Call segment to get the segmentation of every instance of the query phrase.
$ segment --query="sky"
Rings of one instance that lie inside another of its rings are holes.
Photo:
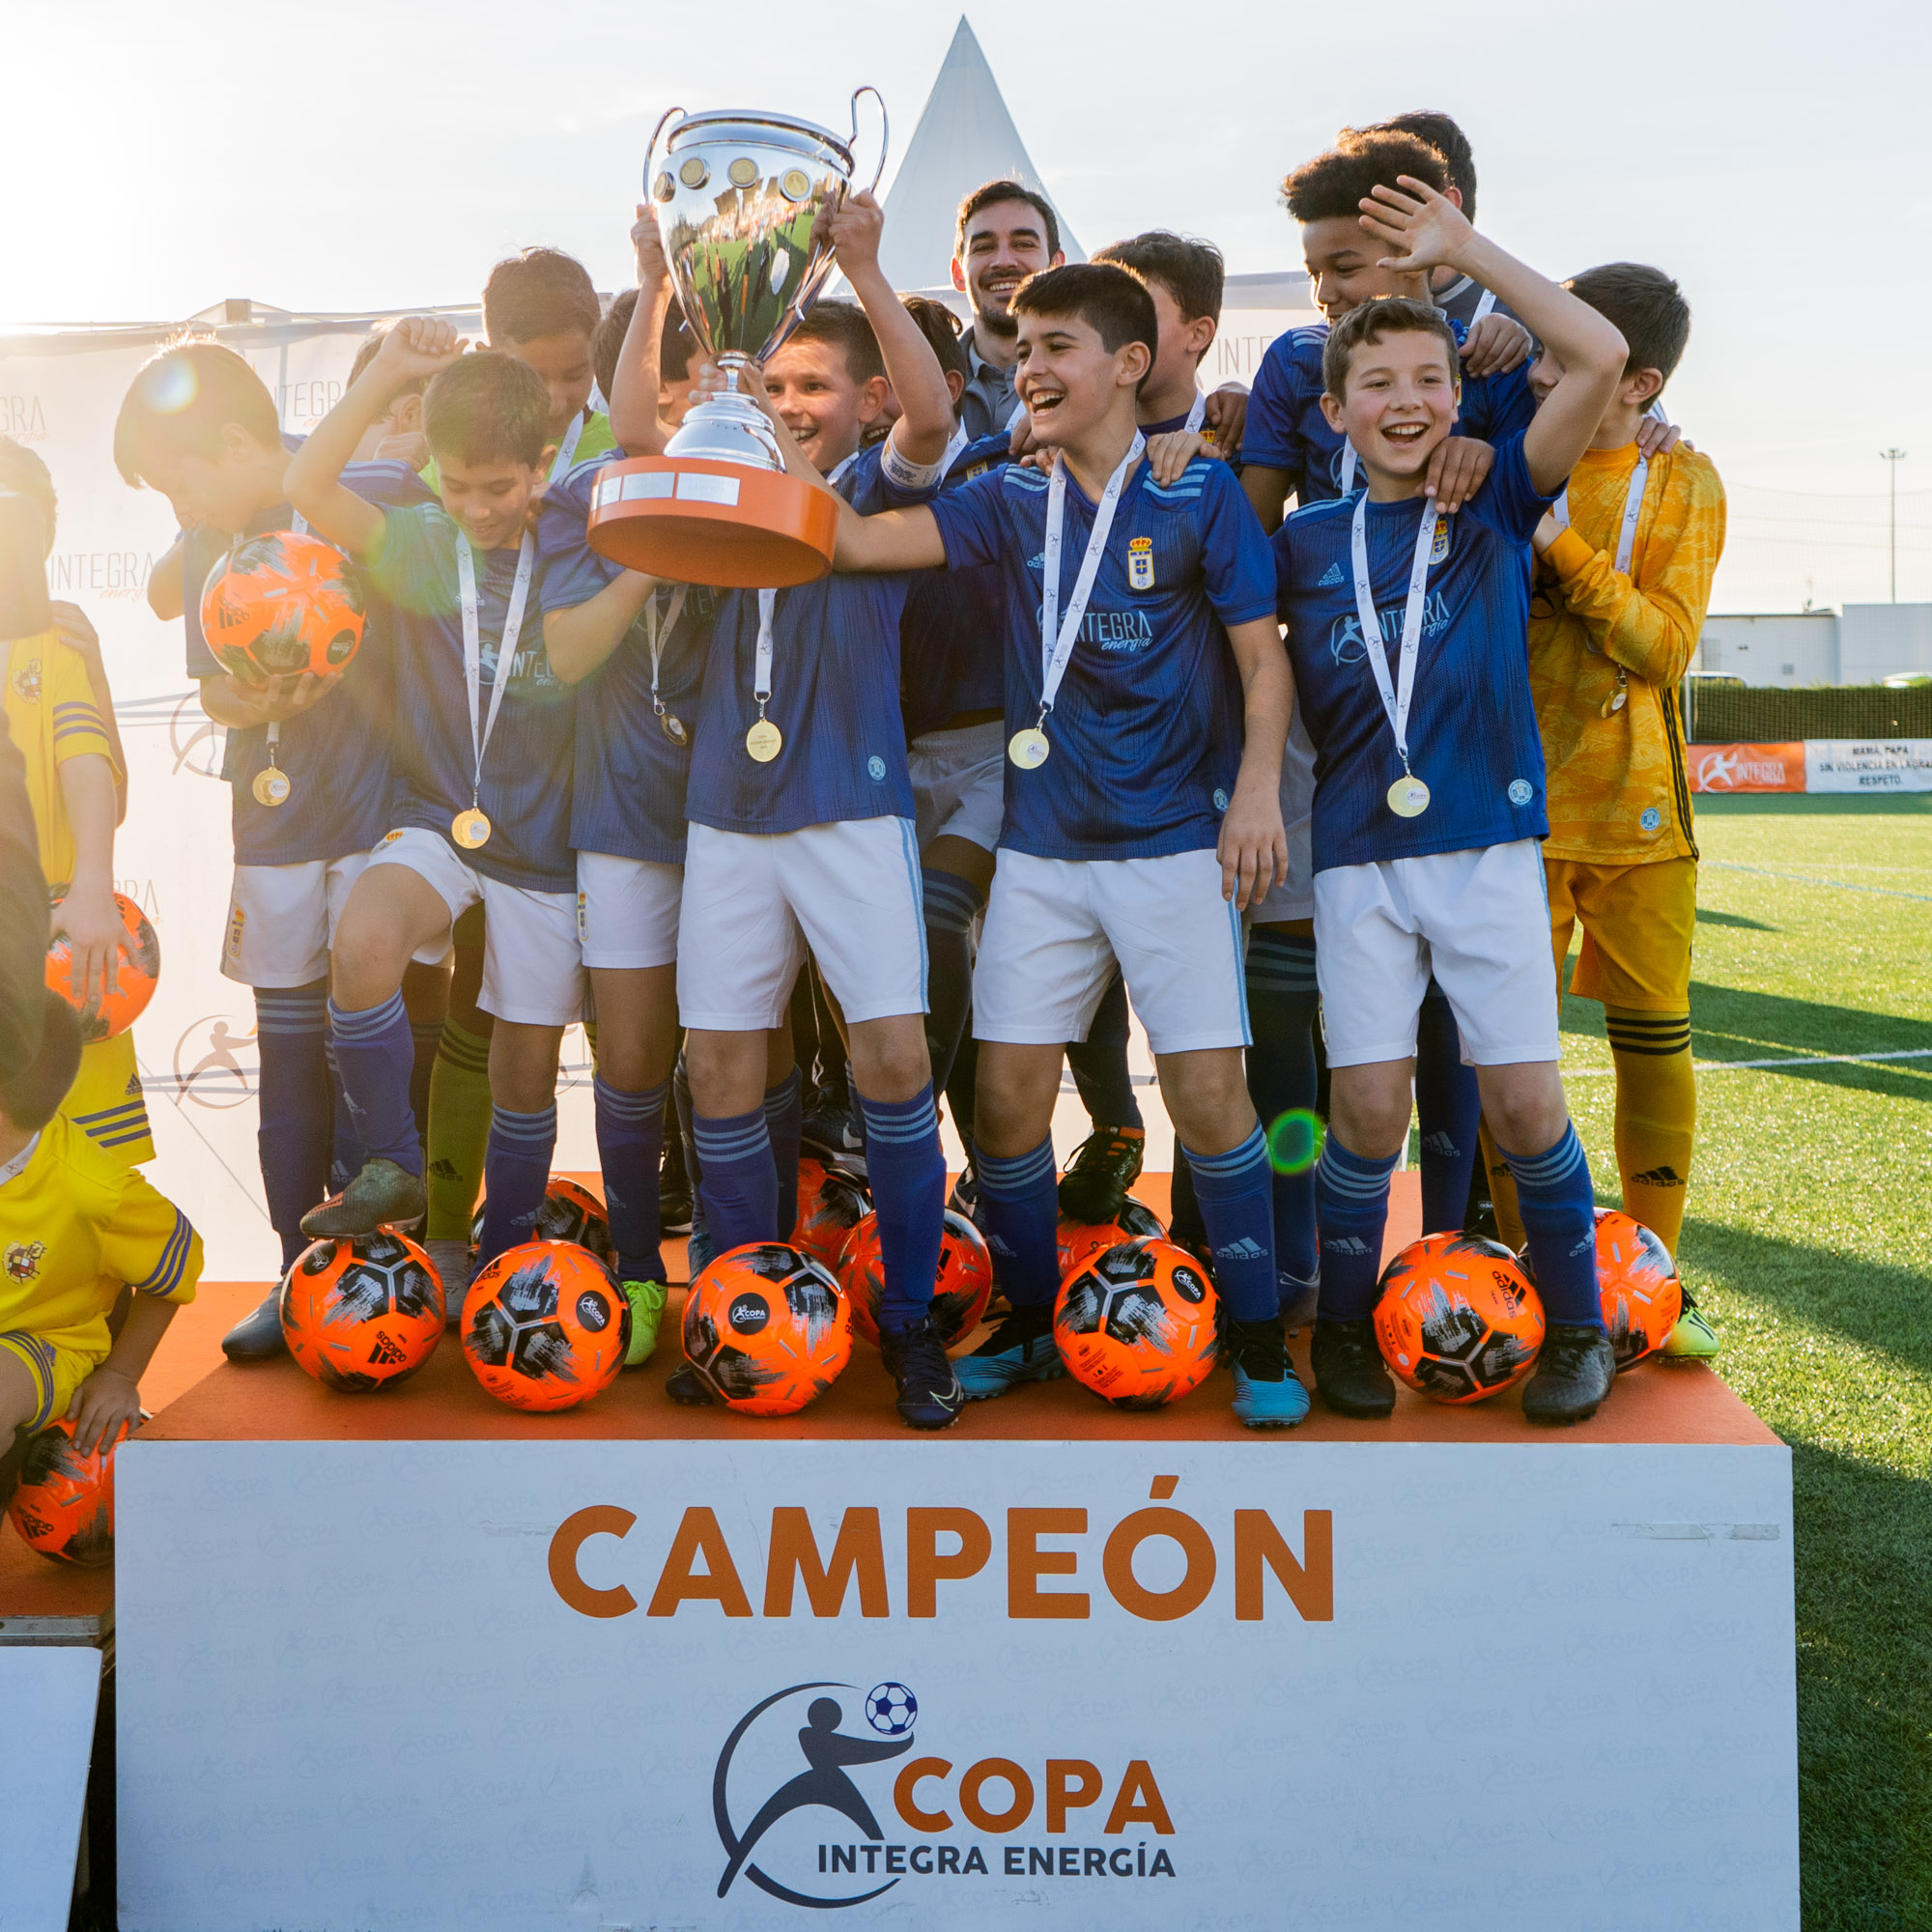
[[[1281,175],[1349,124],[1425,104],[1453,112],[1471,135],[1480,170],[1478,222],[1507,248],[1553,274],[1618,258],[1656,262],[1679,277],[1695,310],[1691,345],[1667,400],[1735,487],[1734,511],[1794,512],[1751,491],[1857,496],[1852,522],[1883,516],[1884,447],[1907,449],[1898,479],[1915,579],[1899,594],[1932,594],[1932,387],[1920,371],[1932,308],[1923,99],[1932,37],[1923,6],[1850,0],[1830,7],[1666,0],[1584,9],[1360,0],[1347,6],[1111,3],[1042,11],[1034,0],[971,0],[969,14],[1032,157],[1086,246],[1154,225],[1211,236],[1236,272],[1298,267],[1296,236],[1275,196]],[[715,13],[581,0],[556,10],[475,0],[463,9],[377,0],[182,11],[104,1],[13,11],[0,156],[10,188],[0,245],[0,318],[31,323],[174,318],[238,295],[290,309],[385,310],[473,299],[493,259],[538,240],[578,252],[606,290],[629,280],[628,230],[649,132],[666,105],[762,104],[843,128],[852,87],[870,81],[889,100],[898,143],[907,141],[958,18],[958,6],[913,0],[740,0]]]

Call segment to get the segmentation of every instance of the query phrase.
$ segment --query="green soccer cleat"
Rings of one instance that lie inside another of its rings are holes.
[[[668,1293],[666,1286],[655,1281],[627,1281],[621,1285],[632,1313],[631,1338],[623,1365],[625,1369],[637,1368],[648,1361],[655,1350]]]
[[[1688,1287],[1683,1287],[1681,1318],[1664,1341],[1661,1353],[1666,1358],[1682,1360],[1707,1360],[1717,1357],[1720,1349],[1719,1338],[1706,1316],[1694,1300]]]
[[[300,1228],[310,1238],[362,1238],[384,1226],[400,1227],[419,1219],[426,1212],[427,1199],[423,1180],[384,1156],[370,1159],[335,1199],[324,1202],[301,1217]]]

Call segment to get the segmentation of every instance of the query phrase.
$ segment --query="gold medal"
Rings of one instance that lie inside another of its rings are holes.
[[[746,736],[746,747],[753,759],[766,764],[776,758],[782,748],[783,740],[780,728],[762,716],[749,730]]]
[[[665,736],[677,746],[684,747],[690,742],[687,728],[680,719],[667,710],[660,709],[658,713],[658,723]]]
[[[1387,793],[1387,802],[1392,811],[1405,818],[1416,817],[1426,810],[1430,803],[1431,795],[1425,783],[1409,774],[1406,774],[1390,786]]]
[[[1009,757],[1014,764],[1022,769],[1034,770],[1045,762],[1050,753],[1049,741],[1043,731],[1036,726],[1016,732],[1009,741],[1008,749]]]
[[[456,814],[451,823],[452,838],[459,846],[467,850],[474,850],[484,845],[492,835],[492,825],[480,809],[473,807]]]
[[[292,786],[288,776],[272,763],[256,775],[251,785],[253,796],[263,807],[275,808],[284,805],[291,794]]]

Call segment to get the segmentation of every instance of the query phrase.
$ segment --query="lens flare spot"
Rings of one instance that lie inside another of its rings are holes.
[[[1276,1172],[1287,1175],[1305,1173],[1315,1165],[1321,1145],[1322,1129],[1319,1119],[1312,1111],[1297,1109],[1285,1112],[1270,1124],[1266,1137],[1270,1163]]]
[[[147,372],[143,382],[152,409],[160,413],[176,413],[193,404],[198,390],[198,379],[192,366],[185,357],[169,357],[157,363]]]

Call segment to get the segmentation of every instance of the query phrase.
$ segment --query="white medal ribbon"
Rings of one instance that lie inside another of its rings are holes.
[[[266,729],[266,747],[269,767],[278,769],[278,752],[281,735],[280,721],[269,721]],[[310,527],[306,519],[299,511],[293,513],[290,528],[292,534],[304,537],[310,533]]]
[[[1634,544],[1646,488],[1649,459],[1639,454],[1629,486],[1615,554],[1614,567],[1618,573],[1628,575],[1634,554]],[[1563,528],[1570,527],[1567,485],[1552,507],[1553,520]]]
[[[481,648],[478,593],[474,558],[468,535],[458,529],[457,559],[464,638],[465,673],[473,753],[472,810],[477,806],[484,756],[501,706],[525,613],[535,557],[535,542],[528,530],[522,537],[518,564],[496,663],[487,720],[480,713]]]
[[[1345,440],[1340,459],[1339,481],[1341,495],[1345,497],[1352,492],[1357,460],[1351,441]]]
[[[1066,470],[1064,453],[1057,451],[1049,486],[1044,538],[1041,625],[1043,671],[1039,714],[1035,729],[1038,729],[1052,709],[1079,633],[1129,469],[1145,451],[1145,439],[1137,430],[1131,443],[1110,477],[1095,511],[1094,525],[1072,594],[1063,619],[1060,613],[1060,568],[1065,510]]]
[[[658,611],[657,592],[654,588],[644,607],[644,615],[651,659],[651,683],[650,694],[654,714],[662,717],[667,714],[659,696],[660,671],[663,651],[679,620],[689,589],[688,585],[678,584],[672,592],[661,623]]]
[[[952,467],[971,440],[962,424],[956,423],[941,459],[941,472],[942,478],[950,472]]]
[[[1205,393],[1197,390],[1184,424],[1185,433],[1199,433],[1205,420],[1207,397]]]
[[[1394,735],[1405,774],[1410,774],[1406,730],[1422,632],[1430,554],[1438,517],[1433,494],[1424,499],[1404,615],[1398,673],[1393,685],[1386,660],[1386,642],[1377,610],[1367,558],[1366,525],[1368,498],[1366,490],[1354,505],[1350,530],[1350,552],[1358,614],[1367,658]]]
[[[554,457],[548,480],[554,482],[570,470],[587,420],[586,412],[581,410],[575,417]]]
[[[1472,327],[1481,322],[1496,309],[1497,298],[1493,291],[1486,288],[1482,292],[1471,315],[1470,326]]]

